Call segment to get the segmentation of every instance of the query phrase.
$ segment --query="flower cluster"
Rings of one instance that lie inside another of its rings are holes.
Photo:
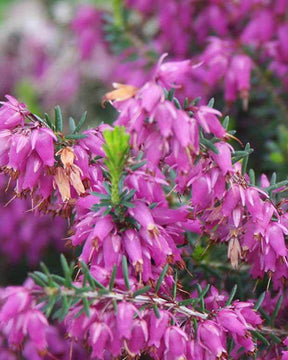
[[[70,230],[69,243],[79,254],[74,264],[69,265],[63,255],[60,260],[63,269],[64,277],[50,273],[47,267],[42,264],[43,273],[38,271],[31,274],[34,284],[28,283],[22,287],[9,287],[1,291],[0,330],[10,348],[15,349],[24,344],[23,355],[33,359],[34,354],[53,357],[57,352],[58,339],[49,343],[49,334],[59,337],[62,330],[67,334],[66,346],[60,342],[59,357],[82,355],[84,351],[92,359],[110,359],[123,356],[134,357],[146,354],[155,359],[238,359],[258,353],[258,347],[267,340],[261,317],[256,311],[263,304],[261,311],[273,327],[278,311],[283,312],[279,303],[270,317],[265,311],[276,300],[250,299],[250,290],[235,301],[236,286],[229,296],[224,292],[227,275],[217,288],[207,286],[207,276],[202,269],[206,264],[203,255],[213,243],[215,251],[225,243],[227,255],[224,263],[231,273],[245,262],[254,278],[262,279],[268,277],[277,295],[284,294],[287,275],[287,203],[282,193],[288,181],[279,183],[262,175],[260,186],[256,186],[252,172],[246,173],[247,161],[251,149],[248,145],[242,150],[234,150],[230,140],[238,140],[227,128],[227,118],[222,121],[222,113],[213,108],[213,102],[203,105],[187,99],[178,101],[173,90],[166,91],[163,87],[180,87],[189,72],[198,70],[189,60],[163,63],[164,55],[159,61],[152,78],[140,88],[117,83],[115,89],[104,96],[103,101],[109,101],[120,112],[114,126],[104,125],[78,133],[85,115],[77,125],[70,119],[71,134],[63,135],[62,115],[58,106],[55,110],[55,124],[47,115],[44,120],[33,114],[13,97],[9,97],[0,110],[0,137],[3,133],[3,146],[1,169],[16,181],[15,195],[31,194],[37,209],[69,215]],[[282,335],[277,333],[273,352],[285,351],[284,346],[280,347]],[[267,351],[260,348],[260,356]]]
[[[255,350],[255,345],[249,332],[261,324],[261,319],[251,308],[252,304],[247,303],[235,302],[230,307],[217,308],[213,309],[216,315],[209,319],[202,315],[180,306],[178,310],[179,314],[175,313],[172,322],[171,312],[163,309],[156,313],[152,310],[140,311],[139,307],[144,304],[144,299],[137,298],[137,304],[126,302],[117,302],[117,315],[111,304],[109,308],[105,303],[105,314],[101,315],[102,309],[99,305],[91,309],[91,313],[89,318],[84,314],[75,319],[75,315],[80,309],[76,308],[68,314],[65,320],[69,336],[78,341],[86,339],[92,348],[92,357],[104,359],[104,355],[119,356],[123,347],[129,355],[134,357],[144,351],[154,358],[171,359],[185,359],[190,360],[195,359],[216,358],[223,359],[227,358],[226,342],[228,333],[233,337],[236,345],[233,355],[235,359],[239,357],[240,352],[248,352],[252,354]],[[189,314],[200,317],[197,321],[197,329],[189,319],[185,319]],[[180,322],[185,322],[185,327],[180,327]]]
[[[241,167],[239,163],[232,164],[233,149],[225,140],[230,136],[218,120],[221,113],[215,109],[205,106],[190,106],[184,110],[176,108],[170,101],[166,100],[157,81],[161,81],[155,75],[156,82],[149,82],[141,88],[129,100],[116,98],[114,104],[120,112],[117,124],[124,125],[130,132],[132,136],[131,142],[136,150],[140,149],[144,152],[148,169],[153,172],[163,162],[176,172],[177,191],[185,191],[191,187],[192,192],[190,217],[201,223],[200,230],[207,234],[212,241],[228,243],[228,256],[233,267],[237,268],[240,258],[252,263],[252,273],[254,277],[263,277],[264,273],[268,273],[270,277],[275,276],[279,281],[275,282],[275,286],[280,286],[281,278],[287,278],[287,250],[284,238],[288,231],[285,222],[281,218],[276,206],[266,192],[250,185],[249,175],[241,174]],[[205,134],[219,138],[213,145],[213,149],[206,149],[204,156],[199,160],[200,144],[204,145],[206,140],[201,144],[201,130]],[[164,71],[161,78],[165,79]],[[167,71],[168,77],[171,72]]]
[[[91,188],[102,179],[98,163],[94,161],[95,157],[103,155],[101,148],[103,142],[101,131],[107,127],[106,124],[94,130],[87,130],[78,141],[66,140],[64,136],[60,131],[56,131],[52,124],[50,128],[43,120],[30,113],[24,104],[20,104],[16,99],[8,95],[7,100],[0,109],[0,132],[1,150],[0,167],[3,172],[8,174],[12,179],[16,180],[15,192],[18,197],[30,193],[35,202],[34,206],[41,210],[59,212],[73,198],[84,195],[87,188]],[[49,207],[50,199],[55,191],[60,195],[57,199],[57,203]]]
[[[3,304],[0,314],[0,324],[1,332],[6,335],[9,344],[17,349],[23,342],[24,338],[28,337],[33,344],[40,352],[45,350],[47,347],[47,342],[45,332],[49,325],[47,319],[37,306],[29,290],[30,290],[28,285],[27,288],[23,287],[8,287],[1,291],[1,301]]]

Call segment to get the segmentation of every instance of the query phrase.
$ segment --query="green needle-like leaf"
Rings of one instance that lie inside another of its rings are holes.
[[[167,272],[168,268],[168,264],[166,264],[161,273],[159,277],[156,285],[155,292],[157,294],[159,290],[165,276]]]
[[[55,127],[56,131],[62,132],[63,130],[63,119],[61,110],[60,106],[57,105],[55,108]]]
[[[147,286],[143,287],[135,291],[132,296],[135,297],[139,295],[143,294],[147,292],[151,289],[151,286]]]
[[[109,284],[109,289],[111,292],[114,287],[114,284],[117,270],[117,266],[116,263],[113,267],[113,268]]]
[[[130,290],[130,284],[129,279],[128,268],[127,259],[125,255],[124,255],[122,259],[122,267],[124,279],[126,288],[128,289],[126,290]]]
[[[230,306],[235,296],[237,289],[237,284],[235,284],[234,287],[233,287],[231,292],[229,298],[226,303],[226,306]]]
[[[87,117],[87,111],[85,111],[79,121],[73,132],[74,133],[75,133],[79,132],[81,128],[85,122]]]

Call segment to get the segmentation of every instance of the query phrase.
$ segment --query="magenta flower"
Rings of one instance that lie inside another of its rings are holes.
[[[13,96],[7,95],[6,94],[6,98],[9,100],[6,102],[1,102],[2,106],[0,109],[0,129],[10,129],[15,127],[18,125],[24,126],[25,118],[25,116],[29,115],[30,113],[25,104],[23,103],[19,103]]]
[[[117,311],[117,325],[118,335],[121,339],[123,337],[127,339],[131,339],[132,334],[132,330],[133,318],[135,313],[138,313],[137,309],[130,303],[123,303],[125,302],[118,304]]]
[[[232,147],[228,144],[223,142],[219,142],[215,144],[215,146],[219,153],[217,154],[213,152],[211,152],[211,156],[222,171],[224,176],[225,175],[229,172],[233,172],[232,162],[231,157],[231,151],[234,151]]]
[[[54,156],[54,145],[53,140],[57,142],[57,138],[56,136],[50,129],[46,128],[39,128],[35,130],[34,130],[31,135],[31,145],[33,150],[35,149],[37,153],[41,159],[44,165],[51,166],[53,166],[55,161]]]
[[[186,354],[186,344],[188,340],[187,334],[182,330],[178,327],[174,326],[171,326],[166,329],[165,333],[164,338],[166,349],[165,353],[164,354],[164,359],[166,360],[179,359],[185,358]]]
[[[109,341],[113,342],[113,336],[111,331],[108,325],[104,323],[97,322],[93,322],[89,328],[89,342],[92,347],[92,356],[100,359],[104,359],[104,351],[107,347]]]
[[[208,350],[214,356],[220,358],[225,355],[226,355],[225,341],[221,329],[217,324],[212,321],[208,320],[205,321],[201,323],[200,323],[198,327],[198,331],[199,341],[202,347]]]
[[[206,133],[211,133],[220,138],[224,137],[226,135],[226,131],[221,124],[217,117],[221,116],[221,114],[218,110],[211,108],[207,106],[200,106],[198,110],[197,108],[196,114],[196,118],[200,125]]]
[[[250,85],[250,81],[251,69],[253,68],[253,64],[251,58],[246,55],[239,54],[241,55],[236,55],[232,58],[229,69],[225,77],[225,98],[227,102],[234,102],[237,97],[238,92],[243,100],[244,108],[246,111],[248,107],[248,102]]]
[[[128,352],[132,355],[130,356],[135,356],[136,354],[140,354],[141,350],[146,347],[146,343],[148,339],[148,332],[147,325],[145,320],[137,319],[135,319],[132,324],[131,335],[131,339],[127,341],[127,346]]]
[[[168,326],[169,319],[169,315],[168,313],[163,311],[159,311],[159,317],[158,319],[154,313],[151,314],[150,318],[149,339],[148,346],[154,345],[157,349],[160,345],[160,342],[163,337],[166,330]]]
[[[233,334],[234,333],[238,335],[243,337],[245,334],[247,330],[246,326],[239,319],[234,311],[227,309],[223,309],[218,312],[216,318],[219,325],[228,331]]]
[[[14,170],[19,170],[26,162],[28,157],[31,153],[32,152],[30,136],[31,136],[31,133],[28,129],[26,132],[18,133],[12,136],[11,143],[11,145],[9,153],[9,162],[7,166],[12,168]]]
[[[37,349],[42,350],[46,348],[47,346],[46,334],[46,330],[48,326],[48,322],[46,318],[40,311],[36,310],[31,310],[24,315],[26,316],[24,328],[24,333],[28,333],[27,334]]]
[[[143,264],[142,252],[141,243],[136,231],[128,229],[125,233],[123,237],[123,243],[126,251],[132,264],[136,269],[137,272],[142,272]]]
[[[44,315],[37,309],[33,299],[29,292],[29,288],[19,287],[10,287],[5,290],[1,296],[4,303],[0,311],[0,328],[3,333],[7,335],[9,344],[15,346],[21,345],[25,337],[28,337],[39,351],[43,350],[47,347],[46,334],[46,329],[49,327],[48,322]]]

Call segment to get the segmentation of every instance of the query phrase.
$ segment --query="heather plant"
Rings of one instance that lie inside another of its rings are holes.
[[[283,125],[286,126],[288,113],[286,103],[287,48],[285,40],[287,35],[287,0],[235,1],[164,1],[117,1],[105,2],[100,0],[75,2],[60,1],[40,2],[29,0],[15,4],[5,18],[17,18],[17,14],[21,14],[21,20],[13,22],[19,26],[11,26],[9,20],[3,21],[3,36],[0,40],[1,45],[0,70],[2,77],[0,92],[3,96],[7,93],[19,93],[32,110],[40,113],[39,104],[47,109],[61,102],[65,114],[68,107],[77,118],[82,111],[88,108],[90,114],[95,113],[107,122],[113,119],[107,111],[104,116],[99,107],[99,97],[105,84],[108,88],[113,81],[141,87],[149,80],[162,53],[168,53],[168,58],[176,67],[183,59],[181,81],[178,71],[178,80],[182,85],[176,97],[183,101],[186,96],[191,100],[201,95],[200,103],[205,106],[212,96],[217,99],[217,108],[230,117],[242,140],[250,142],[253,137],[253,147],[257,150],[251,160],[258,172],[269,171],[270,176],[276,167],[280,178],[285,179],[286,151],[282,143]],[[197,67],[191,65],[202,64]]]
[[[286,126],[287,22],[287,1],[159,1],[116,1],[104,3],[100,1],[75,7],[67,2],[68,18],[62,17],[57,1],[47,2],[50,13],[37,29],[17,28],[15,46],[11,49],[11,34],[0,57],[1,93],[19,93],[25,104],[8,94],[0,109],[0,171],[3,179],[10,178],[2,191],[7,207],[1,207],[0,252],[7,262],[17,263],[25,257],[32,268],[24,284],[0,289],[0,359],[106,359],[204,359],[288,359],[287,306],[287,234]],[[114,91],[101,90],[106,124],[100,124],[91,112],[80,115],[84,105],[94,109],[99,99],[91,88],[109,86],[113,80]],[[46,259],[37,266],[40,256],[54,243],[53,266]],[[256,147],[256,172],[248,166],[249,155],[253,152],[246,138]],[[53,114],[40,115],[41,109],[60,102]],[[67,106],[70,102],[74,116],[66,120]],[[41,18],[30,10],[27,18]],[[110,115],[112,106],[117,114],[116,120]],[[263,149],[268,138],[269,156]],[[261,173],[266,167],[271,172],[267,175]],[[21,24],[26,15],[21,11]],[[65,221],[69,230],[64,234]]]
[[[81,132],[87,113],[78,120],[69,119],[70,130],[66,131],[60,107],[56,107],[54,116],[32,114],[25,104],[8,95],[0,110],[1,171],[14,181],[14,196],[30,199],[33,212],[65,217],[70,228],[66,244],[74,249],[73,262],[58,254],[63,273],[54,273],[43,262],[37,271],[31,272],[23,285],[2,288],[0,314],[1,356],[10,359],[144,359],[274,359],[287,358],[287,333],[285,322],[287,270],[287,203],[285,191],[288,180],[277,182],[275,173],[270,179],[264,175],[258,177],[251,168],[248,172],[248,158],[252,151],[248,143],[245,147],[229,127],[229,118],[214,108],[214,99],[203,105],[197,100],[177,98],[187,61],[163,63],[162,56],[150,80],[140,87],[115,83],[114,88],[103,97],[103,104],[110,102],[118,112],[117,120],[110,126],[104,124]],[[241,143],[241,150],[234,149],[236,143]]]
[[[285,41],[287,36],[287,1],[204,1],[128,1],[113,1],[110,12],[92,4],[80,5],[75,14],[75,18],[72,22],[72,28],[77,39],[80,59],[87,64],[97,64],[98,48],[103,41],[110,50],[109,59],[116,59],[117,65],[110,69],[113,81],[128,83],[137,86],[141,86],[150,79],[160,55],[165,52],[175,67],[180,65],[179,60],[188,59],[182,66],[181,89],[178,93],[178,98],[184,100],[186,95],[191,99],[201,96],[200,103],[204,106],[212,96],[216,97],[218,106],[222,112],[231,116],[243,138],[248,142],[253,137],[256,150],[254,166],[261,164],[259,171],[279,168],[279,175],[285,179],[286,152],[281,145],[282,124],[287,124],[287,108],[286,104],[287,46]],[[263,144],[269,141],[269,145],[263,153]],[[102,14],[102,22],[94,20]],[[190,65],[203,64],[197,68]]]

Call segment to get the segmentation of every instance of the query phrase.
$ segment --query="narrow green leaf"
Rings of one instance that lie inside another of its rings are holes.
[[[253,151],[253,149],[249,148],[246,150],[247,149],[243,150],[238,150],[233,153],[232,154],[232,158],[237,157],[244,157],[250,155]]]
[[[46,265],[42,262],[40,262],[40,266],[41,268],[47,276],[48,280],[48,283],[49,287],[53,287],[53,288],[57,287],[57,285],[53,280],[51,276],[51,274],[49,270]],[[40,275],[40,272],[39,273]]]
[[[230,306],[235,296],[237,289],[237,284],[235,284],[234,287],[233,287],[231,292],[229,298],[226,303],[226,306]]]
[[[114,284],[117,271],[117,266],[116,263],[113,267],[113,268],[109,284],[109,289],[111,292],[114,287]]]
[[[60,106],[57,105],[55,108],[55,127],[56,131],[62,132],[63,130],[63,119],[61,110]]]
[[[51,274],[52,279],[54,280],[61,285],[63,285],[65,282],[65,278],[64,278],[60,276],[55,274]]]
[[[39,117],[38,115],[34,114],[33,113],[33,117],[37,119],[40,123],[45,125],[47,127],[48,126],[49,127],[48,123],[46,122],[46,118],[45,120]]]
[[[274,326],[274,323],[277,316],[281,307],[283,301],[283,297],[281,294],[278,299],[274,310],[271,316],[270,322],[271,326]]]
[[[123,201],[122,200],[121,205],[128,207],[126,208],[134,208],[135,206],[136,205],[130,202]]]
[[[50,129],[55,130],[55,127],[50,117],[47,113],[44,114],[45,120],[47,124],[50,128]]]
[[[49,270],[45,264],[46,263],[40,262],[40,266],[41,268],[47,276],[50,276],[51,275]]]
[[[124,255],[122,259],[122,267],[124,279],[126,288],[128,289],[126,290],[130,290],[130,285],[129,281],[128,268],[127,259],[125,255]]]
[[[115,315],[117,315],[118,311],[118,308],[116,299],[114,299],[112,300],[114,311],[115,311]]]
[[[197,283],[197,291],[199,296],[199,300],[202,313],[203,312],[205,311],[205,306],[204,299],[202,295],[204,291],[202,289],[200,285],[200,284]]]
[[[278,344],[280,344],[282,341],[279,337],[272,333],[269,334],[270,337],[273,341],[274,342]]]
[[[213,142],[210,141],[203,137],[201,140],[201,143],[206,147],[211,150],[216,154],[219,154],[219,151],[218,150],[213,143]]]
[[[84,305],[80,310],[76,313],[75,318],[76,319],[82,315],[85,311]]]
[[[175,88],[171,88],[168,93],[167,95],[167,99],[168,101],[172,101],[175,93]]]
[[[257,302],[256,303],[254,307],[254,308],[257,312],[260,307],[265,298],[266,294],[266,292],[263,292],[259,297]]]
[[[277,182],[276,181],[277,176],[275,172],[274,171],[271,177],[270,184],[273,185]]]
[[[193,100],[191,104],[193,106],[197,106],[201,99],[201,97],[197,97],[194,99]]]
[[[232,338],[228,338],[227,345],[227,350],[228,354],[230,354],[234,346],[234,342]]]
[[[185,111],[189,105],[189,100],[187,97],[184,99],[183,108]]]
[[[104,217],[108,215],[112,210],[112,207],[110,206],[109,205],[105,211],[104,211],[103,215]]]
[[[210,289],[211,285],[209,284],[208,283],[203,291],[202,290],[201,297],[203,297],[204,298]]]
[[[46,287],[48,284],[48,279],[46,275],[41,273],[37,274],[36,273],[36,272],[32,273],[29,273],[29,277],[33,279],[34,282],[38,285],[42,287]],[[46,278],[44,278],[41,276],[39,276],[40,274],[44,276]]]
[[[185,306],[197,303],[198,301],[198,299],[192,298],[188,299],[186,299],[179,302],[178,305],[181,306]]]
[[[90,317],[90,309],[88,299],[85,297],[82,299],[85,313],[87,317]]]
[[[134,171],[144,166],[147,162],[146,160],[144,161],[142,161],[134,165],[130,166],[130,168],[133,172]]]
[[[125,201],[130,201],[133,197],[136,192],[136,191],[137,190],[133,189],[124,197]]]
[[[249,155],[248,155],[244,157],[242,162],[241,171],[242,176],[244,176],[246,172],[248,163]],[[245,147],[245,151],[248,151],[250,149],[250,145],[248,142]]]
[[[229,120],[230,120],[229,116],[225,116],[224,121],[223,119],[223,124],[222,124],[225,129],[227,130],[229,126]]]
[[[92,276],[86,263],[82,261],[80,261],[81,266],[81,270],[82,272],[86,277],[88,281],[90,286],[94,289],[95,289],[95,286],[100,289],[106,292],[106,293],[109,292],[107,288],[98,281]]]
[[[213,108],[214,106],[215,100],[213,97],[209,100],[208,105],[208,107]]]
[[[176,107],[176,108],[181,110],[182,108],[180,103],[178,99],[177,98],[173,98],[173,102]]]
[[[267,346],[271,345],[270,344],[268,340],[259,332],[257,331],[251,330],[252,335],[261,341]]]
[[[72,275],[70,269],[70,268],[64,255],[62,253],[60,256],[60,260],[64,275],[65,279],[65,283],[66,287],[70,288],[72,284]]]
[[[144,154],[142,150],[140,150],[136,158],[136,161],[139,162],[140,162],[140,161],[143,157]]]
[[[68,295],[64,294],[62,296],[62,307],[61,311],[62,310],[59,315],[59,320],[61,323],[64,319],[64,318],[68,312],[69,310],[69,306],[67,296]]]
[[[197,321],[194,317],[193,320],[193,326],[195,334],[194,333],[194,338],[197,339],[198,325]]]
[[[250,169],[249,172],[250,183],[251,185],[255,185],[255,181],[256,183],[255,178],[255,173],[253,169]]]
[[[265,189],[266,192],[270,192],[277,189],[287,185],[288,184],[288,180],[283,180],[283,181],[276,183],[272,185]]]
[[[177,292],[177,287],[178,277],[178,273],[179,272],[175,271],[174,279],[173,288],[172,295],[174,300],[176,298]]]
[[[242,155],[241,154],[237,155],[233,154],[232,157],[232,164],[234,164],[240,160],[244,158],[249,156],[249,154],[250,154],[255,150],[251,149],[249,150],[252,150]]]
[[[158,203],[156,202],[149,204],[149,208],[152,209],[153,209],[158,206]]]
[[[235,135],[237,131],[235,130],[230,130],[229,129],[228,134],[233,135]]]
[[[92,204],[91,211],[92,211],[96,212],[99,211],[100,207],[101,209],[101,205],[99,204],[94,204],[93,206]]]
[[[168,268],[168,264],[166,264],[161,273],[158,279],[155,290],[155,294],[157,294],[159,290],[163,280],[167,272]]]
[[[96,192],[92,191],[91,194],[101,199],[106,199],[106,200],[110,199],[110,195]],[[96,205],[98,205],[97,203]]]
[[[46,317],[49,318],[51,314],[53,309],[54,309],[54,306],[56,302],[57,297],[55,296],[50,296],[44,310],[45,312]]]
[[[66,135],[65,138],[68,139],[74,140],[83,139],[87,137],[87,135],[83,134],[68,134],[70,135]]]
[[[269,324],[271,321],[271,320],[270,316],[266,313],[262,307],[261,308],[260,306],[259,311],[261,314],[267,321]]]
[[[87,111],[85,111],[79,121],[74,131],[74,133],[75,133],[79,132],[84,123],[85,123],[87,115]]]
[[[160,318],[160,313],[158,308],[156,304],[154,304],[153,307],[154,312],[157,318]]]
[[[139,295],[143,294],[147,292],[151,289],[151,286],[147,286],[143,287],[135,291],[132,296],[135,297]]]
[[[75,120],[71,117],[69,117],[69,124],[71,133],[72,133],[74,132],[76,127]]]

